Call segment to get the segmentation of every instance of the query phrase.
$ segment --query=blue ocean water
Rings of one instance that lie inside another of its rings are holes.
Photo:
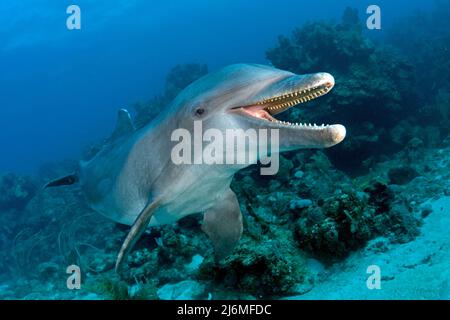
[[[450,31],[445,23],[450,17],[450,6],[446,1],[404,0],[379,0],[376,4],[381,10],[381,30],[368,30],[366,9],[374,3],[365,0],[319,1],[296,0],[226,1],[189,0],[75,1],[28,0],[0,3],[0,97],[1,101],[0,136],[0,299],[238,299],[269,298],[314,299],[450,299],[450,239],[445,226],[450,217]],[[279,119],[345,124],[348,133],[343,143],[327,150],[301,150],[282,154],[279,175],[265,179],[254,165],[236,174],[230,186],[238,198],[244,219],[244,233],[238,246],[222,265],[213,264],[213,248],[201,231],[201,215],[189,216],[174,224],[147,229],[131,254],[122,278],[114,272],[115,257],[129,229],[94,212],[78,184],[49,190],[42,189],[46,183],[76,171],[78,161],[92,158],[103,146],[115,127],[118,109],[128,109],[138,130],[151,121],[188,85],[200,77],[235,63],[264,64],[299,74],[329,72],[334,76],[335,87],[327,96],[311,102],[311,108],[293,108]],[[81,266],[82,289],[66,287],[68,265]],[[68,6],[77,5],[81,11],[81,30],[68,30]],[[377,280],[378,269],[383,276]]]

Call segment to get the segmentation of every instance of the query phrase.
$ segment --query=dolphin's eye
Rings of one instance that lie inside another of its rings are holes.
[[[205,109],[200,107],[201,108],[197,108],[195,111],[195,115],[201,117],[199,116],[203,116],[205,113]]]

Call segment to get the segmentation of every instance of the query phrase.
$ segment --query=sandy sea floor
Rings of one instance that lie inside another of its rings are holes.
[[[312,290],[303,295],[290,297],[290,299],[450,299],[450,197],[443,197],[436,200],[432,200],[427,203],[432,206],[432,213],[424,219],[424,224],[421,230],[421,235],[411,242],[404,244],[388,245],[384,247],[385,253],[373,249],[387,244],[381,238],[372,240],[370,244],[362,251],[354,253],[344,262],[336,265],[322,275],[323,280],[317,283]],[[365,273],[370,265],[379,265],[381,272],[381,289],[368,290],[366,282],[370,274]]]

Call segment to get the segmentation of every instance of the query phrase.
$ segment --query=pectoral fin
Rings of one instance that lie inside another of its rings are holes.
[[[242,216],[237,198],[233,191],[230,189],[217,200],[216,205],[205,212],[202,230],[207,234],[214,244],[216,260],[218,261],[228,256],[232,251],[239,241],[243,231]]]
[[[44,186],[44,189],[55,187],[70,185],[72,185],[78,182],[79,180],[78,174],[74,173],[67,176],[52,181],[48,183]]]
[[[140,237],[144,232],[148,225],[153,215],[159,204],[159,201],[154,201],[150,203],[143,209],[134,223],[125,240],[118,255],[116,262],[115,268],[116,272],[118,272],[125,258],[132,249]]]

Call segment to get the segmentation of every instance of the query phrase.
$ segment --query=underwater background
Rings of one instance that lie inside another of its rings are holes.
[[[352,1],[290,1],[286,0],[238,1],[175,0],[165,1],[76,1],[26,0],[0,3],[0,144],[0,299],[450,299],[450,38],[450,2],[444,0]],[[264,63],[300,74],[329,71],[337,82],[331,94],[281,115],[297,123],[307,118],[318,123],[343,123],[347,129],[347,137],[342,144],[328,150],[304,150],[282,154],[279,174],[272,177],[260,177],[257,165],[237,173],[231,185],[239,200],[244,217],[244,233],[238,248],[220,266],[213,263],[211,244],[201,230],[201,215],[189,216],[172,225],[148,229],[136,245],[120,278],[114,271],[115,258],[129,228],[111,221],[89,209],[79,186],[42,190],[46,182],[76,170],[77,163],[96,154],[114,127],[118,108],[130,109],[137,129],[146,125],[185,87],[207,73],[233,63]],[[366,8],[375,3],[382,9],[382,30],[368,30]],[[82,268],[82,282],[80,290],[68,290],[66,268],[74,263]],[[67,9],[72,3],[81,7],[81,30],[66,29]],[[377,266],[381,271],[381,289],[368,289],[369,266]]]

